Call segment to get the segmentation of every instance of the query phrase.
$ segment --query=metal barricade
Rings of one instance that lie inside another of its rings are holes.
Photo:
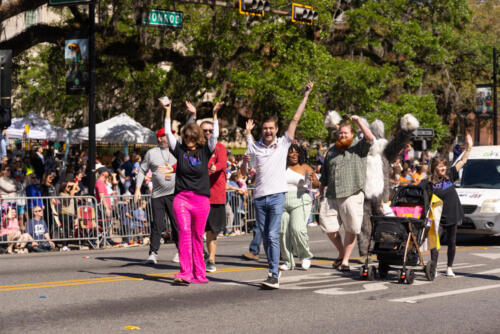
[[[134,196],[130,195],[118,195],[116,196],[103,196],[99,204],[98,216],[104,227],[104,237],[106,245],[115,245],[119,244],[134,245],[148,243],[151,227],[152,214],[151,195],[142,195],[138,201],[134,201]]]
[[[240,232],[244,227],[246,232],[246,218],[248,210],[248,192],[240,192],[233,190],[226,190],[226,232]]]
[[[46,232],[51,241],[62,247],[73,246],[95,248],[100,248],[103,229],[99,223],[96,211],[97,207],[96,199],[91,196],[58,196],[52,197],[38,196],[36,197],[16,197],[0,199],[0,210],[1,234],[0,245],[13,244],[17,247],[32,241],[46,245]],[[41,247],[35,247],[35,250],[41,251]],[[19,233],[15,233],[17,229]]]

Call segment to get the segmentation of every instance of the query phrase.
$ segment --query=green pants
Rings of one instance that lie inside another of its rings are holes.
[[[310,252],[308,244],[307,223],[311,211],[312,203],[311,196],[307,193],[300,193],[298,197],[297,192],[288,192],[286,195],[284,211],[282,215],[280,241],[281,252],[282,258],[288,266],[292,268],[295,266],[294,257],[294,253],[301,259],[308,259],[313,257],[313,254]]]

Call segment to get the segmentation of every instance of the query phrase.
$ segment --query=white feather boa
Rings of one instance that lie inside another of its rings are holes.
[[[330,110],[332,111],[328,111],[328,113],[325,118],[324,122],[325,128],[329,129],[333,129],[336,128],[341,121],[342,119],[340,115],[334,110]]]
[[[384,150],[388,143],[388,139],[375,139],[371,147],[367,157],[366,183],[365,184],[365,197],[368,199],[378,196],[382,194],[384,190],[384,176],[383,159],[382,155]]]

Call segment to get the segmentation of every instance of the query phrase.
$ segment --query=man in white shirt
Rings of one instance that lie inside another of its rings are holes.
[[[280,246],[279,242],[281,225],[281,220],[287,189],[285,174],[288,150],[294,138],[296,128],[304,110],[314,83],[312,81],[307,84],[303,99],[290,123],[287,131],[283,137],[276,138],[278,130],[278,119],[275,115],[265,118],[262,123],[262,137],[258,142],[253,141],[251,134],[254,124],[252,120],[247,121],[246,132],[247,149],[241,169],[243,175],[247,175],[249,162],[252,156],[256,173],[256,182],[254,195],[256,214],[256,228],[260,229],[269,265],[269,272],[268,277],[262,284],[266,287],[275,289],[279,288],[279,270]]]

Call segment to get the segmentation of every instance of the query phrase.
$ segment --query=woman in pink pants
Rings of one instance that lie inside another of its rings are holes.
[[[173,208],[178,227],[180,272],[175,275],[174,282],[183,284],[196,283],[207,283],[203,250],[203,235],[210,208],[209,198],[210,194],[210,183],[208,171],[208,162],[215,149],[219,132],[216,107],[213,112],[213,134],[207,142],[201,129],[195,122],[190,122],[181,130],[182,143],[177,141],[171,131],[171,104],[163,106],[166,110],[165,125],[165,132],[168,137],[169,146],[170,150],[177,160],[175,195],[173,203]],[[196,111],[189,102],[185,102],[194,117]]]

